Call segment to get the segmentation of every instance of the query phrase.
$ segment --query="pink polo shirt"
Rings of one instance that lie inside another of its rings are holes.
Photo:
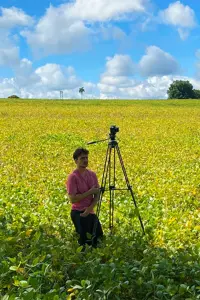
[[[82,194],[86,192],[93,187],[99,187],[98,180],[96,175],[93,171],[86,169],[82,174],[76,169],[69,175],[67,181],[66,186],[68,194],[71,195]],[[82,210],[84,210],[91,205],[93,199],[93,195],[89,195],[89,196],[76,203],[72,203],[72,210],[84,211]],[[94,213],[93,210],[92,213]]]

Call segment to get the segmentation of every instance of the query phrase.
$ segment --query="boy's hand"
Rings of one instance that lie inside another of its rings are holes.
[[[94,194],[92,195],[96,194],[95,195],[98,194],[100,190],[100,189],[95,187],[94,185],[90,190],[91,194]]]
[[[84,212],[79,215],[82,217],[86,217],[90,214],[91,210],[89,207],[87,208],[86,208]]]

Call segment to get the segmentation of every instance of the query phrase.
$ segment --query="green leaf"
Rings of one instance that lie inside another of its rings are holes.
[[[20,281],[16,279],[14,281],[14,285],[17,286],[19,286],[20,285]]]
[[[11,266],[9,269],[13,271],[15,271],[20,267],[16,266]]]
[[[83,287],[79,285],[77,285],[73,286],[74,291],[76,289],[83,289]]]
[[[81,280],[81,283],[82,287],[85,287],[86,281],[85,280]]]
[[[188,287],[186,286],[188,285],[182,284],[179,286],[179,294],[183,295],[184,293],[185,295],[185,291],[186,292]]]
[[[86,234],[87,238],[87,239],[91,240],[92,236],[91,234],[87,232]]]
[[[20,281],[20,286],[24,288],[28,287],[29,285],[27,281],[23,280]]]
[[[5,295],[0,299],[3,300],[9,300],[9,295]]]
[[[13,258],[9,257],[7,258],[13,263],[17,262],[16,261],[16,257]]]
[[[76,253],[80,253],[82,251],[83,247],[84,246],[81,246],[76,249]]]

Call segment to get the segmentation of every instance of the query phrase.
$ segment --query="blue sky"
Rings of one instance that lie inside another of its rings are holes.
[[[79,87],[84,86],[86,98],[113,99],[111,98],[129,99],[166,98],[168,88],[172,81],[177,79],[190,80],[195,88],[200,89],[200,1],[194,0],[184,0],[180,1],[160,0],[79,0],[67,1],[61,0],[44,1],[0,0],[0,33],[1,37],[0,52],[0,97],[7,97],[11,94],[16,94],[24,98],[59,98],[61,89],[64,93],[64,98],[79,98]]]

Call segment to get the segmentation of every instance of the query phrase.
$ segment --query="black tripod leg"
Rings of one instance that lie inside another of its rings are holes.
[[[115,191],[116,173],[116,153],[115,148],[114,146],[113,164],[113,168],[112,167],[110,162],[109,180],[109,184],[110,198],[110,220],[109,227],[112,233],[113,228],[114,224],[114,203]],[[111,169],[113,169],[113,170],[113,174],[111,174]]]
[[[112,164],[111,160],[111,156],[112,148],[110,148],[110,156],[109,171],[109,183],[108,181],[109,189],[109,195],[110,199],[109,208],[109,228],[112,232],[112,203],[111,199],[112,201],[112,197],[111,182],[111,164]]]
[[[106,156],[104,167],[104,169],[102,179],[100,191],[99,200],[97,206],[97,211],[96,213],[99,218],[101,203],[102,203],[102,199],[104,191],[105,191],[107,178],[109,169],[110,167],[111,153],[111,149],[108,145]]]
[[[136,210],[137,208],[137,213],[140,223],[143,233],[144,235],[145,233],[144,226],[138,209],[136,201],[134,195],[132,188],[130,185],[126,171],[123,161],[120,151],[119,147],[117,144],[116,147],[119,159],[122,169],[126,182],[129,192],[130,191]]]
[[[110,164],[111,154],[111,149],[109,145],[108,146],[106,154],[106,157],[104,165],[104,169],[102,178],[100,191],[98,203],[97,201],[97,208],[96,213],[97,219],[95,223],[94,224],[92,238],[93,236],[93,241],[96,236],[96,232],[97,228],[98,220],[100,213],[100,211],[102,200],[103,195],[105,190],[107,177],[108,175],[109,168]]]

